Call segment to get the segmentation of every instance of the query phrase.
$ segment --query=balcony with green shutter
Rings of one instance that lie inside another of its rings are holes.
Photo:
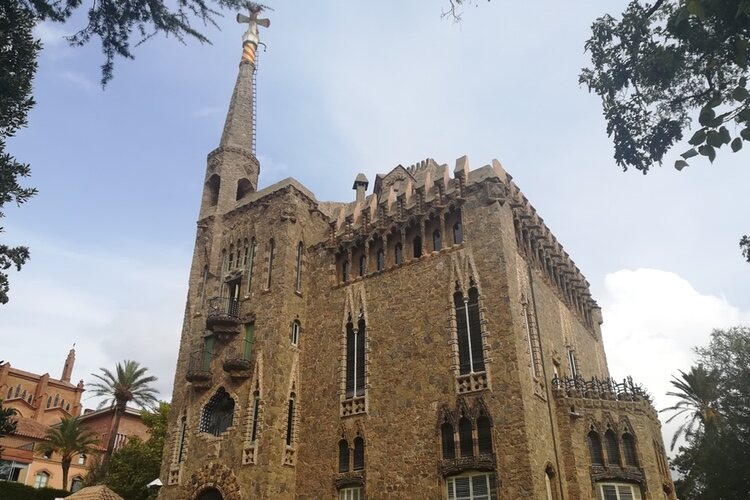
[[[188,365],[188,369],[186,375],[186,380],[191,383],[194,388],[199,389],[204,389],[210,387],[212,383],[211,360],[213,356],[213,352],[212,345],[208,344],[203,348],[190,353]]]
[[[215,334],[220,341],[227,342],[241,332],[242,327],[239,315],[240,305],[238,297],[213,297],[208,302],[208,309],[206,319],[206,328]]]
[[[240,341],[235,340],[232,344],[227,346],[225,353],[223,364],[223,369],[233,378],[249,378],[252,374],[252,354],[254,339],[254,323],[245,325],[245,333],[244,338]]]

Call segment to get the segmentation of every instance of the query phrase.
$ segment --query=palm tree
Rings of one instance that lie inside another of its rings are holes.
[[[94,451],[99,443],[97,433],[86,428],[81,425],[80,421],[72,417],[66,417],[61,420],[59,424],[52,427],[47,430],[46,441],[41,444],[39,453],[43,454],[52,453],[58,453],[61,457],[63,488],[67,490],[68,486],[68,476],[69,470],[73,457],[82,454],[89,454]]]
[[[112,421],[108,443],[103,462],[107,463],[114,450],[118,430],[121,417],[126,410],[127,404],[131,402],[143,408],[153,407],[158,401],[156,396],[157,392],[150,384],[158,379],[154,376],[146,376],[147,368],[140,366],[138,362],[126,359],[123,363],[116,363],[116,374],[105,368],[100,368],[102,374],[92,374],[98,381],[89,385],[94,395],[106,397],[100,405],[102,407],[108,404],[115,410]]]
[[[668,391],[666,395],[681,398],[676,404],[660,411],[673,411],[677,412],[667,420],[667,424],[679,416],[687,414],[687,418],[678,428],[672,440],[670,449],[674,449],[675,443],[681,435],[690,436],[696,432],[696,428],[711,431],[721,418],[718,401],[720,393],[718,372],[714,370],[708,371],[700,364],[692,367],[688,373],[679,370],[680,378],[673,376],[671,383],[678,391]]]

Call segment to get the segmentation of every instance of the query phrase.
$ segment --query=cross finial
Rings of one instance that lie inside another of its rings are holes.
[[[266,18],[259,18],[259,14],[267,8],[260,4],[254,3],[249,3],[249,17],[239,12],[236,17],[237,23],[248,23],[248,28],[243,36],[243,55],[242,60],[255,65],[255,52],[259,43],[259,37],[258,26],[262,26],[268,28],[270,25],[270,20]]]

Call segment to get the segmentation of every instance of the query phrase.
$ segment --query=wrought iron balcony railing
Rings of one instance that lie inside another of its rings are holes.
[[[239,318],[239,299],[236,297],[214,297],[208,300],[208,316],[224,316],[232,318]]]
[[[580,397],[592,399],[631,400],[641,399],[651,402],[652,398],[648,391],[639,384],[635,384],[630,376],[620,382],[612,378],[608,378],[600,379],[596,377],[587,380],[582,377],[562,377],[555,376],[552,381],[552,387],[561,391],[568,396],[576,395]]]
[[[216,334],[218,339],[222,342],[226,342],[240,332],[240,327],[241,321],[239,316],[240,308],[240,303],[238,298],[234,297],[214,297],[209,300],[206,321],[206,328]]]
[[[186,375],[186,380],[193,383],[197,387],[205,386],[206,384],[210,385],[212,377],[211,366],[210,366],[213,355],[212,351],[204,348],[193,352],[189,355],[188,369]]]
[[[228,372],[234,377],[246,377],[250,376],[253,341],[249,340],[244,340],[226,347],[223,365],[223,369]]]

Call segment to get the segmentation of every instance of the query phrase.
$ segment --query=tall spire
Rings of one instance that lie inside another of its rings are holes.
[[[75,343],[70,350],[67,356],[62,373],[61,380],[65,382],[70,382],[73,368],[75,360]]]
[[[262,19],[258,17],[263,8],[260,4],[250,4],[250,17],[238,13],[237,18],[238,23],[248,23],[248,28],[243,37],[243,52],[237,78],[226,119],[219,147],[235,147],[252,152],[254,139],[253,135],[254,119],[253,78],[256,67],[256,53],[260,41],[259,37],[258,26],[268,27],[271,22],[267,19]]]

